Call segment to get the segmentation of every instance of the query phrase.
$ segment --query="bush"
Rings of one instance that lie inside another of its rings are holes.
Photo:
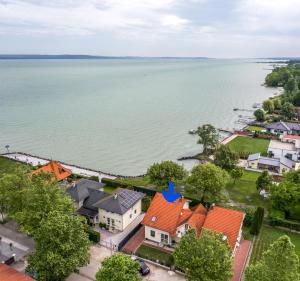
[[[244,226],[248,226],[247,227],[251,226],[254,218],[254,213],[255,213],[253,208],[246,208],[245,211],[246,215],[245,213],[244,223],[243,221]]]
[[[104,223],[99,223],[99,227],[102,228],[103,228],[107,229],[107,225]]]
[[[142,210],[143,212],[147,212],[148,209],[151,203],[152,197],[148,196],[145,196],[142,200]]]
[[[99,243],[100,241],[100,233],[96,231],[91,228],[89,228],[88,231],[87,230],[89,240],[95,243]]]
[[[256,211],[255,211],[251,226],[250,231],[251,234],[254,235],[258,235],[260,231],[262,224],[264,216],[264,208],[262,207],[257,207]]]
[[[97,176],[92,176],[87,179],[92,180],[98,182],[99,182],[99,177]]]
[[[116,179],[103,178],[102,177],[101,182],[109,186],[114,187],[122,187],[126,188],[132,186],[129,184],[127,184]]]
[[[288,228],[291,230],[293,230],[300,231],[300,223],[295,221],[285,220],[287,219],[274,218],[270,218],[270,225],[273,226],[278,226]]]

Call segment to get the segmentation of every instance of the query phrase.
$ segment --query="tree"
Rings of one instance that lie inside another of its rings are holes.
[[[263,103],[263,108],[266,112],[271,113],[273,113],[275,108],[274,105],[273,101],[269,99],[267,101],[266,99]]]
[[[291,120],[295,115],[294,107],[292,103],[288,102],[284,103],[281,110],[281,114],[288,120]]]
[[[260,122],[265,121],[265,113],[262,109],[257,109],[254,113],[255,118],[256,116],[256,120]]]
[[[224,145],[220,145],[218,149],[216,151],[214,157],[214,164],[228,171],[233,169],[236,165],[238,161],[239,157],[238,157],[237,153],[236,153],[229,148],[231,147]]]
[[[96,275],[96,281],[138,281],[142,279],[139,275],[139,266],[137,262],[133,260],[128,256],[122,253],[117,253],[107,258],[103,261],[101,267]]]
[[[245,281],[300,281],[300,276],[298,272],[299,260],[298,256],[295,252],[295,247],[288,236],[284,235],[277,240],[269,246],[268,250],[264,252],[262,258],[259,262],[254,265],[250,265],[246,270],[245,277]]]
[[[284,88],[286,92],[291,93],[297,90],[298,90],[298,86],[297,82],[294,77],[290,77],[284,87]]]
[[[258,235],[260,231],[263,222],[264,216],[264,208],[261,207],[257,207],[256,211],[255,211],[251,226],[250,231],[251,234],[254,235]]]
[[[268,190],[272,185],[272,177],[273,176],[269,175],[268,171],[263,171],[257,179],[256,182],[256,186],[257,190],[263,189]]]
[[[286,213],[287,217],[295,218],[296,219],[300,217],[300,170],[294,171],[292,170],[285,174],[282,181],[279,185],[272,188],[271,197],[272,204],[273,208],[280,210]]]
[[[25,232],[29,233],[34,236],[35,232],[39,229],[40,225],[44,218],[47,218],[52,211],[56,211],[67,214],[72,215],[74,212],[74,204],[68,195],[65,193],[63,189],[59,188],[57,184],[49,180],[48,175],[40,175],[36,176],[33,176],[29,184],[23,188],[22,194],[22,198],[23,202],[22,209],[18,211],[13,214],[13,218],[15,218],[22,227]]]
[[[195,194],[201,201],[208,202],[215,202],[220,201],[224,188],[229,180],[229,176],[227,172],[219,167],[213,164],[209,163],[208,164],[198,165],[192,169],[191,174],[188,178],[186,182],[186,190],[192,194]]]
[[[223,236],[221,234],[207,230],[203,231],[200,238],[197,237],[195,230],[191,229],[181,239],[175,249],[174,255],[175,265],[185,272],[185,276],[188,281],[230,281],[232,274],[232,265],[231,250],[227,242],[223,240]]]
[[[281,108],[281,102],[280,98],[277,98],[273,100],[274,107],[276,110],[280,110]]]
[[[234,185],[236,182],[236,180],[242,177],[244,173],[244,169],[242,167],[238,167],[238,166],[234,168],[230,171],[231,178],[232,177],[234,180]]]
[[[218,143],[219,139],[219,135],[216,129],[216,128],[209,124],[207,124],[202,126],[197,129],[197,133],[199,137],[198,144],[202,144],[203,146],[203,153],[206,154],[207,154],[209,148],[213,150]]]
[[[187,175],[187,173],[183,166],[171,161],[164,161],[160,163],[155,163],[148,169],[147,174],[149,176],[151,183],[153,183],[161,186],[166,185],[171,181],[176,182],[184,179]]]
[[[35,250],[28,260],[30,269],[38,273],[38,281],[59,281],[64,280],[77,268],[88,264],[89,260],[89,249],[90,243],[84,229],[84,225],[78,216],[65,214],[55,211],[50,213],[47,217],[43,218],[38,229],[35,232],[34,239],[36,243],[36,247]]]

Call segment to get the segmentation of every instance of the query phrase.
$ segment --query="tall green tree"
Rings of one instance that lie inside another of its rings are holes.
[[[273,99],[274,108],[277,110],[280,110],[282,105],[281,104],[281,99],[279,98],[275,98],[277,99]]]
[[[21,226],[24,231],[34,236],[36,230],[38,230],[43,219],[47,218],[51,212],[56,211],[67,214],[72,215],[74,212],[74,204],[68,195],[64,191],[63,189],[59,188],[57,184],[51,181],[48,175],[40,175],[36,176],[33,176],[29,184],[23,188],[22,194],[22,198],[23,202],[22,209],[18,211],[13,214],[13,218],[15,218]]]
[[[268,190],[269,190],[272,185],[272,176],[267,172],[269,171],[263,171],[259,176],[256,181],[256,186],[257,190],[263,189]]]
[[[300,276],[298,271],[299,265],[299,259],[295,251],[295,247],[288,236],[284,235],[274,242],[263,254],[262,259],[258,263],[254,265],[250,265],[246,270],[245,277],[245,281],[300,281]]]
[[[297,90],[298,90],[298,85],[296,79],[294,77],[290,77],[284,87],[285,91],[289,93],[291,93]]]
[[[279,185],[272,188],[271,197],[272,204],[273,208],[280,210],[286,213],[287,217],[298,219],[300,218],[300,170],[294,171],[292,170],[285,174],[282,181]]]
[[[38,273],[38,281],[62,281],[67,277],[75,270],[79,267],[87,265],[89,261],[89,249],[90,243],[87,235],[84,230],[84,225],[79,217],[74,215],[64,214],[58,211],[52,211],[47,217],[43,218],[38,229],[35,232],[34,239],[36,243],[36,247],[33,253],[28,260],[30,269]]]
[[[254,113],[254,115],[257,121],[261,122],[265,121],[266,118],[265,113],[262,109],[257,109]]]
[[[186,183],[186,190],[192,194],[196,195],[199,200],[206,202],[217,202],[221,200],[223,191],[230,178],[227,172],[214,164],[208,163],[209,164],[198,165],[193,168],[191,172],[191,175],[187,178]]]
[[[139,267],[138,263],[133,260],[128,256],[122,253],[117,253],[107,258],[103,261],[101,267],[96,275],[96,281],[139,281],[142,279],[139,275]]]
[[[194,230],[189,230],[181,239],[176,248],[174,254],[175,265],[185,272],[185,276],[188,281],[229,281],[232,276],[232,265],[231,250],[227,242],[223,240],[222,235],[208,230],[203,231],[200,238],[198,238]]]
[[[292,103],[288,102],[287,102],[285,103],[284,103],[281,110],[281,114],[283,115],[286,120],[291,120],[295,115],[294,107]]]
[[[187,175],[187,172],[182,165],[180,165],[172,161],[163,161],[160,163],[155,163],[148,169],[147,174],[149,176],[151,183],[153,183],[161,186],[166,185],[171,181],[176,182],[183,180]]]
[[[216,151],[214,155],[214,164],[228,171],[233,169],[237,165],[239,157],[238,158],[238,154],[231,150],[229,146],[224,145],[220,145]]]
[[[208,149],[214,149],[218,143],[219,139],[219,135],[217,129],[213,126],[209,124],[207,124],[202,126],[197,129],[197,134],[199,137],[198,144],[202,144],[203,146],[203,153],[207,155]]]
[[[273,113],[275,108],[274,105],[273,101],[269,99],[267,101],[266,99],[263,103],[263,108],[266,112],[271,113]]]
[[[257,207],[256,211],[255,211],[253,219],[250,230],[250,233],[254,235],[258,235],[260,231],[263,222],[264,216],[264,208],[259,206],[260,207]]]
[[[231,170],[230,173],[231,176],[234,180],[234,184],[235,184],[237,179],[239,179],[243,176],[244,172],[244,169],[241,167],[237,166]]]

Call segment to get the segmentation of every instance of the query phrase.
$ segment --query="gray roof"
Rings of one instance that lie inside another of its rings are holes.
[[[85,179],[81,179],[72,187],[68,189],[67,188],[67,192],[72,198],[74,200],[78,203],[88,198],[90,193],[89,194],[89,189],[93,189],[97,190],[103,187],[104,185],[105,184],[101,183],[91,180]]]
[[[249,155],[247,160],[250,161],[258,160],[260,157],[260,153],[254,153],[256,154],[251,154]]]
[[[145,194],[131,190],[125,189],[120,189],[116,194],[94,204],[94,207],[100,208],[110,212],[115,213],[122,215],[125,213],[132,207],[141,199],[145,196]]]
[[[67,189],[67,193],[72,197],[72,199],[78,203],[82,201],[83,201],[83,203],[82,208],[86,210],[87,208],[92,213],[88,216],[92,216],[91,214],[96,214],[98,209],[93,205],[96,203],[110,196],[110,194],[99,190],[99,188],[103,188],[104,184],[94,181],[85,179],[82,179],[76,183],[75,186],[71,187],[72,188]],[[77,211],[80,213],[81,208]],[[84,214],[84,210],[82,210],[82,214]]]
[[[280,165],[280,160],[275,158],[264,157],[260,157],[259,160],[259,164],[261,164],[271,166],[279,167]]]
[[[293,168],[295,163],[293,163],[295,162],[285,157],[281,157],[280,159],[280,163],[290,168]]]
[[[277,122],[270,124],[266,126],[267,129],[271,129],[285,131],[300,131],[300,124],[296,123],[288,122],[278,121],[280,122]]]

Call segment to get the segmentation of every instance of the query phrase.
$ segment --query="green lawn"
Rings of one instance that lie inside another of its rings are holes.
[[[138,249],[136,252],[136,255],[149,260],[155,261],[159,260],[161,264],[168,265],[170,264],[170,258],[171,254],[164,252],[152,247],[142,244]]]
[[[281,236],[284,235],[288,235],[295,246],[296,248],[296,252],[300,259],[300,234],[290,232],[279,229],[273,228],[274,227],[263,226],[259,235],[256,240],[254,244],[252,253],[250,263],[254,263],[258,261],[259,261],[262,256],[263,251],[265,251],[269,245]]]
[[[109,193],[110,193],[114,192],[117,188],[118,187],[113,187],[106,185],[103,187],[103,191]]]
[[[227,186],[226,189],[228,193],[231,200],[249,205],[262,206],[266,207],[268,203],[268,201],[260,196],[256,188],[256,183],[255,183],[257,178],[260,174],[259,172],[247,171],[245,169],[243,176],[234,183],[233,179]]]
[[[122,183],[127,184],[133,186],[151,186],[150,181],[147,175],[143,177],[129,178],[117,178],[116,181]]]
[[[244,129],[251,132],[253,131],[258,132],[262,132],[260,131],[265,130],[265,128],[257,126],[249,126]]]
[[[18,166],[24,166],[26,165],[9,159],[4,157],[0,156],[0,176],[3,173],[13,173]]]
[[[262,139],[249,137],[238,136],[227,144],[230,148],[232,150],[236,152],[241,155],[243,154],[246,155],[260,152],[264,155],[267,155],[267,151],[268,147],[270,141],[266,139]]]

